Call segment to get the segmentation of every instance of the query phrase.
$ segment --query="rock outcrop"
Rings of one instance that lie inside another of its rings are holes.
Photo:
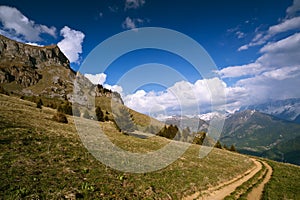
[[[57,45],[55,45],[40,47],[21,43],[10,39],[0,35],[0,86],[4,88],[8,92],[18,93],[21,95],[30,96],[35,95],[46,96],[50,98],[54,98],[67,99],[72,102],[74,92],[74,81],[76,77],[76,73],[70,68],[70,63],[68,59],[61,51]],[[84,93],[81,91],[85,89],[88,93],[94,97],[105,97],[113,99],[119,103],[123,104],[120,94],[107,89],[99,85],[94,85],[85,77],[78,72],[77,79],[83,84],[78,84],[81,88],[77,91],[83,95],[75,95],[84,98]]]
[[[0,83],[5,83],[16,82],[22,86],[25,87],[31,86],[37,83],[42,77],[41,71],[48,66],[61,66],[67,69],[71,70],[69,61],[66,56],[62,53],[57,45],[47,46],[43,47],[33,46],[17,42],[0,35]]]

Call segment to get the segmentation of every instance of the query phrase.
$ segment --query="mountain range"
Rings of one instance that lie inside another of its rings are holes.
[[[300,123],[300,98],[290,98],[292,99],[278,100],[271,100],[265,103],[256,105],[245,106],[241,107],[240,111],[247,110],[247,109],[251,110],[255,110],[259,111],[263,113],[269,114],[285,120],[291,121],[296,123]]]

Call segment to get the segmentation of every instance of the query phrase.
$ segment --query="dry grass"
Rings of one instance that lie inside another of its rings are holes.
[[[186,151],[184,155],[166,168],[151,173],[135,174],[121,172],[108,167],[96,160],[83,145],[75,127],[73,117],[68,116],[69,124],[57,123],[51,119],[56,111],[49,108],[37,109],[34,103],[3,95],[0,95],[0,180],[0,196],[6,199],[14,199],[23,198],[32,199],[37,198],[41,199],[80,198],[93,199],[97,198],[106,199],[115,199],[168,198],[179,199],[185,195],[191,194],[197,191],[206,189],[219,183],[232,178],[248,170],[253,164],[248,157],[223,150],[215,149],[205,158],[198,159],[200,145],[193,145]],[[169,143],[167,139],[155,136],[145,139],[124,135],[115,130],[113,123],[105,122],[100,125],[110,140],[121,148],[134,152],[147,152],[154,151]]]

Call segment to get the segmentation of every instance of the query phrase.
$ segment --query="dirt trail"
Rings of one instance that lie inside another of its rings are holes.
[[[255,167],[249,170],[243,174],[229,181],[223,183],[217,186],[204,191],[194,193],[193,195],[186,197],[182,198],[185,200],[201,199],[210,200],[222,200],[232,192],[239,186],[248,180],[252,177],[259,171],[262,169],[262,164],[256,160],[252,159],[255,165]]]
[[[272,167],[269,166],[266,162],[262,161],[265,166],[266,166],[267,170],[268,170],[266,175],[264,179],[258,186],[258,187],[253,188],[253,190],[248,194],[247,199],[250,200],[254,200],[261,199],[262,193],[264,189],[265,184],[269,181],[272,175],[273,169],[272,171]]]

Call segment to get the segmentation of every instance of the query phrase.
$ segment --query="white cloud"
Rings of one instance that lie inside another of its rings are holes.
[[[172,86],[162,92],[154,92],[152,91],[147,93],[143,90],[138,91],[133,94],[128,95],[124,97],[124,102],[127,106],[140,112],[148,114],[152,116],[159,116],[162,112],[166,115],[179,114],[198,114],[205,109],[213,104],[218,106],[224,99],[226,91],[226,84],[221,80],[217,78],[211,78],[213,79],[198,80],[193,84],[189,82],[185,81],[181,81],[176,83]]]
[[[47,34],[56,37],[56,28],[54,27],[47,27],[46,25],[36,24],[34,21],[30,20],[25,16],[17,9],[13,7],[5,6],[0,6],[0,21],[2,24],[2,31],[6,32],[5,36],[6,35],[11,35],[22,39],[28,42],[35,42],[40,41],[42,40],[40,36],[42,33]]]
[[[295,30],[300,29],[300,17],[296,17],[294,18],[285,20],[285,21],[277,25],[276,25],[269,27],[268,31],[269,37],[270,37],[279,33],[285,32],[291,30]]]
[[[254,38],[253,38],[251,42],[238,48],[238,52],[239,51],[247,50],[250,47],[262,45],[266,43],[274,36],[280,33],[283,33],[289,31],[296,31],[300,29],[300,17],[295,16],[296,13],[300,11],[300,0],[294,0],[294,1],[293,5],[288,8],[287,11],[287,15],[284,20],[280,22],[281,23],[269,27],[267,31],[259,32],[257,28],[255,32],[256,34]]]
[[[27,42],[26,44],[34,46],[42,47],[44,46],[37,43],[31,42]]]
[[[293,3],[293,5],[287,8],[286,12],[288,16],[292,16],[299,12],[300,10],[300,0],[294,0]]]
[[[101,74],[84,74],[84,76],[90,80],[93,84],[98,84],[103,85],[106,80],[107,75],[103,73],[99,73]]]
[[[65,26],[62,30],[61,28],[60,34],[65,38],[57,44],[61,50],[67,57],[70,61],[72,63],[78,63],[80,59],[80,58],[79,54],[82,53],[82,46],[83,40],[85,36],[82,32],[75,30],[70,29],[68,26]]]
[[[135,23],[130,17],[126,17],[125,21],[122,23],[122,27],[125,29],[135,29],[136,28],[136,24]]]
[[[237,35],[238,39],[240,39],[245,37],[245,33],[241,32],[242,31],[237,31],[235,34]]]
[[[261,48],[260,52],[263,53],[291,53],[297,51],[299,52],[300,48],[300,33],[296,33],[284,39],[283,39],[276,42],[270,43]]]
[[[93,84],[98,84],[103,85],[104,88],[111,90],[115,92],[117,92],[121,95],[123,95],[123,89],[122,87],[118,85],[114,85],[112,86],[108,84],[105,84],[106,79],[107,75],[104,73],[100,73],[98,74],[84,74],[84,76],[90,80]]]
[[[227,109],[232,109],[237,108],[243,105],[251,105],[257,103],[263,103],[271,99],[276,100],[291,98],[300,98],[300,91],[298,88],[300,84],[300,38],[300,33],[294,33],[294,34],[278,41],[267,44],[260,49],[260,53],[262,54],[255,62],[240,66],[230,66],[223,69],[218,72],[223,78],[239,78],[241,79],[229,88],[226,88],[227,100]]]
[[[144,5],[146,3],[145,0],[126,0],[125,3],[125,10],[132,9],[137,9]]]
[[[122,87],[118,85],[114,85],[112,86],[108,84],[105,84],[103,85],[105,89],[106,88],[112,91],[117,92],[122,96],[123,96],[123,88]]]
[[[285,67],[277,69],[263,73],[262,76],[276,80],[280,80],[279,81],[296,77],[299,77],[300,75],[300,64],[299,66],[289,67]]]
[[[134,18],[126,17],[125,21],[122,24],[122,28],[127,29],[134,29],[138,27],[138,25],[144,24],[142,23],[145,21],[139,18]]]
[[[269,67],[277,67],[294,66],[299,64],[300,62],[300,33],[295,33],[295,34],[283,39],[276,42],[270,43],[264,46],[260,51],[260,52],[264,54],[259,58],[258,58],[256,62],[262,63],[262,65]]]
[[[239,66],[230,66],[222,69],[217,73],[223,78],[230,78],[246,76],[251,76],[256,75],[264,71],[265,70],[260,63],[252,63],[248,64]]]

